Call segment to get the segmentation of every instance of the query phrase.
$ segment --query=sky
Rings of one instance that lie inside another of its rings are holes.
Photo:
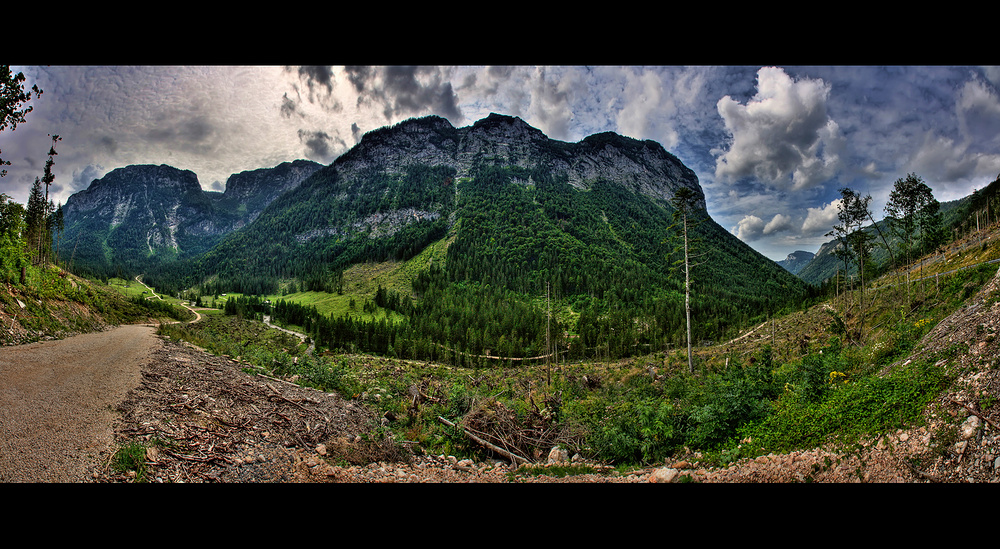
[[[356,144],[365,132],[410,118],[434,114],[446,118],[456,127],[468,126],[493,112],[519,117],[557,141],[576,142],[594,133],[610,131],[633,138],[655,140],[695,172],[705,192],[708,212],[717,222],[764,255],[777,261],[798,250],[817,251],[836,222],[839,189],[847,187],[872,198],[872,211],[879,220],[894,182],[914,172],[929,185],[940,202],[958,199],[986,186],[1000,175],[1000,66],[606,66],[202,66],[70,66],[12,66],[13,73],[24,72],[26,89],[36,84],[43,90],[23,124],[0,131],[0,158],[11,163],[0,183],[0,192],[25,205],[34,178],[41,177],[53,135],[58,135],[50,196],[57,205],[113,169],[133,164],[165,164],[195,172],[204,190],[222,190],[229,175],[304,158],[327,164]]]

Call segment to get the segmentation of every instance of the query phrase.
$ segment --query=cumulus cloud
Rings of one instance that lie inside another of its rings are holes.
[[[751,214],[745,215],[731,231],[732,233],[745,242],[750,242],[761,238],[765,236],[770,236],[782,232],[790,231],[794,228],[792,218],[787,215],[779,213],[773,216],[771,220],[766,222],[758,216]]]
[[[838,198],[828,204],[814,208],[807,208],[807,215],[802,225],[801,232],[806,236],[829,232],[838,220],[839,207],[842,200]]]
[[[686,78],[682,78],[675,82],[670,82],[661,74],[648,69],[636,74],[627,71],[625,78],[625,86],[621,96],[621,103],[616,118],[617,131],[622,134],[640,139],[653,138],[670,151],[681,140],[672,120],[677,111],[677,100],[686,101],[693,82]]]
[[[755,215],[749,214],[739,221],[737,226],[732,228],[732,233],[736,235],[739,239],[745,242],[749,242],[757,239],[762,236],[765,223],[763,220]]]
[[[840,164],[839,152],[843,145],[838,125],[828,116],[826,106],[831,86],[820,79],[802,79],[795,81],[780,68],[766,67],[758,71],[757,94],[744,105],[727,95],[718,101],[717,109],[730,136],[729,148],[717,158],[715,176],[724,182],[750,176],[781,189],[800,190],[816,186],[834,175]]]
[[[972,150],[969,143],[963,142],[928,131],[921,142],[920,146],[914,153],[908,165],[908,170],[921,174],[924,178],[941,186],[946,186],[978,179],[995,177],[1000,166],[1000,157],[996,154],[986,154]]]
[[[976,143],[981,147],[985,146],[994,148],[1000,137],[1000,102],[994,90],[986,83],[978,79],[974,79],[967,82],[960,91],[956,104],[956,112],[959,124],[959,130],[965,142]]]
[[[792,229],[792,220],[790,216],[778,213],[765,226],[763,230],[763,235],[768,235]]]
[[[551,137],[562,140],[569,139],[571,134],[569,127],[575,116],[574,105],[582,107],[578,102],[578,94],[586,88],[583,76],[578,69],[570,68],[558,70],[540,67],[531,82],[530,106],[527,115],[539,128]]]

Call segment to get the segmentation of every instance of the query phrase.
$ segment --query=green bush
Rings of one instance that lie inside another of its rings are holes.
[[[684,442],[680,435],[682,418],[670,402],[659,399],[636,401],[627,400],[614,402],[600,398],[571,403],[567,414],[580,420],[589,430],[588,443],[594,457],[612,462],[629,464],[660,461],[674,452]]]
[[[940,369],[918,361],[885,377],[871,376],[847,383],[839,382],[833,383],[814,401],[802,393],[786,392],[776,403],[774,413],[741,429],[741,438],[751,437],[754,447],[769,452],[779,452],[818,446],[829,441],[835,434],[841,442],[848,443],[867,435],[874,435],[903,427],[919,418],[924,407],[944,385],[945,377]]]
[[[746,366],[735,363],[719,374],[709,378],[701,394],[689,409],[687,423],[689,427],[684,441],[688,446],[704,449],[714,448],[732,439],[740,426],[766,417],[771,411],[771,402],[779,393],[769,349],[765,350],[754,363]]]

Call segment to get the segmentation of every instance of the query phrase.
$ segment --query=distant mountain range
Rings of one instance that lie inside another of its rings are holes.
[[[776,262],[781,266],[793,274],[798,274],[799,271],[815,257],[814,253],[806,251],[795,251],[790,254],[783,260]]]

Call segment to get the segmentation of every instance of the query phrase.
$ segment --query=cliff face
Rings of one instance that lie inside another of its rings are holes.
[[[360,143],[333,163],[344,177],[371,170],[402,173],[406,167],[415,164],[454,167],[457,178],[468,177],[476,166],[488,164],[526,168],[544,168],[552,172],[565,174],[573,186],[584,189],[600,178],[615,182],[634,192],[655,198],[669,200],[680,186],[691,188],[700,200],[700,207],[705,208],[704,195],[695,173],[654,141],[639,141],[608,132],[590,136],[577,143],[567,143],[551,139],[519,118],[494,114],[467,127],[455,128],[445,119],[433,116],[405,121],[393,127],[376,130],[365,135]]]
[[[225,191],[221,197],[217,199],[216,206],[222,210],[240,213],[232,229],[238,228],[253,222],[265,208],[279,196],[297,186],[321,167],[318,163],[302,160],[287,162],[275,167],[246,171],[231,176],[227,181]]]
[[[126,262],[132,264],[159,255],[171,257],[200,252],[215,243],[224,235],[253,221],[276,197],[299,184],[321,166],[313,162],[298,161],[271,168],[231,175],[225,193],[210,193],[202,190],[195,173],[163,165],[136,165],[119,168],[92,182],[88,188],[71,196],[64,206],[64,233],[59,237],[66,247],[72,243],[70,256],[77,265],[99,269]]]

